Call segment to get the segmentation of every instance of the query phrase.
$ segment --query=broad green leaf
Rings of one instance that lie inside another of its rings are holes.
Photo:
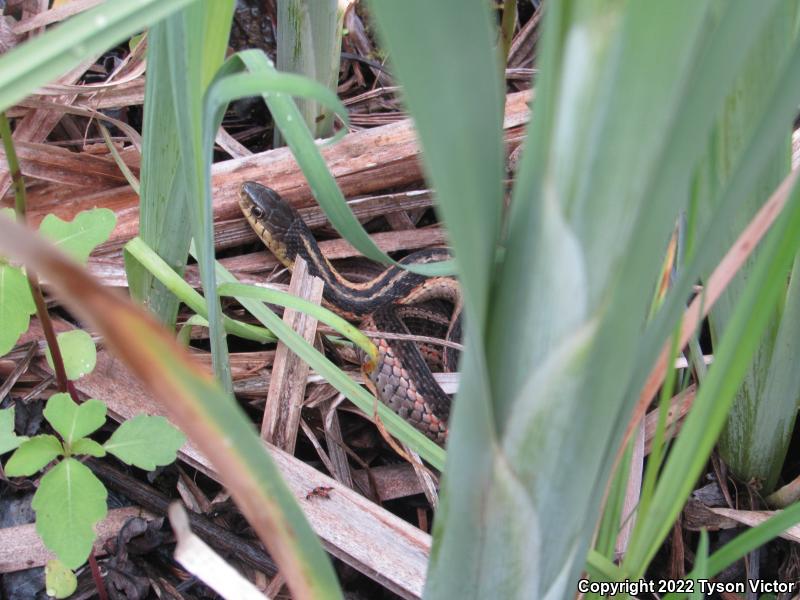
[[[14,430],[14,407],[4,409],[0,409],[0,455],[15,449],[24,441],[30,438],[26,436],[17,436]]]
[[[53,214],[47,214],[41,223],[39,230],[42,235],[52,241],[60,248],[79,262],[86,263],[91,252],[99,245],[107,241],[116,224],[116,217],[113,211],[106,208],[97,208],[81,212],[71,221],[64,221]]]
[[[5,470],[7,475],[13,477],[30,476],[41,470],[54,459],[63,454],[64,450],[59,440],[54,436],[44,434],[35,436],[23,442],[6,463]]]
[[[195,0],[139,0],[135,2],[108,2],[75,16],[22,44],[0,57],[0,111],[8,108],[21,100],[38,88],[78,65],[89,57],[99,54],[184,6],[191,4]]]
[[[57,393],[50,397],[44,410],[44,416],[51,425],[59,434],[68,446],[80,439],[94,432],[104,424],[106,417],[106,405],[97,399],[89,399],[79,405],[75,404],[67,393]]]
[[[489,4],[482,2],[407,0],[374,0],[370,4],[394,72],[403,84],[403,99],[413,117],[421,145],[426,178],[436,190],[437,210],[444,220],[457,262],[459,279],[464,291],[465,313],[477,332],[483,332],[493,276],[502,208],[504,165],[502,134],[504,92],[496,48],[497,30]]]
[[[13,348],[22,333],[28,330],[30,317],[36,310],[34,302],[27,279],[20,269],[7,264],[0,263],[0,355],[4,355]]]
[[[720,454],[735,476],[742,481],[759,480],[765,495],[773,490],[785,456],[800,398],[800,371],[794,367],[800,336],[797,307],[786,306],[785,318],[781,318],[784,308],[782,302],[775,310],[772,320],[740,388],[719,443]],[[751,52],[740,77],[729,96],[708,150],[708,158],[699,178],[697,205],[698,219],[710,219],[721,199],[719,189],[725,186],[742,159],[747,160],[746,151],[754,120],[761,115],[783,70],[784,60],[793,38],[793,24],[798,3],[791,0],[781,0],[781,6]],[[790,170],[791,144],[789,127],[783,136],[774,139],[769,159],[754,183],[746,205],[724,219],[727,226],[726,245],[731,243]],[[757,249],[718,300],[708,317],[713,347],[722,336],[754,263]]]
[[[90,553],[95,536],[94,525],[107,515],[107,490],[89,468],[73,458],[67,458],[45,474],[33,499],[32,506],[36,514],[36,529],[43,542],[67,567],[74,569],[82,565]]]
[[[106,452],[102,445],[89,438],[82,438],[77,440],[71,445],[70,450],[72,455],[86,455],[96,457],[102,457],[106,455]]]
[[[159,466],[165,466],[175,461],[177,452],[186,441],[185,436],[168,422],[166,418],[158,416],[139,415],[122,423],[103,446],[106,451],[114,455],[125,463],[150,471]]]
[[[72,570],[57,559],[51,559],[45,566],[45,579],[46,591],[48,595],[60,599],[67,598],[73,594],[77,588],[77,578]]]
[[[173,336],[160,326],[139,307],[102,286],[83,269],[24,228],[7,220],[0,220],[0,251],[27,264],[49,282],[57,295],[71,313],[103,335],[105,346],[122,361],[165,406],[198,448],[210,459],[221,480],[278,564],[293,594],[299,597],[340,598],[341,594],[330,561],[321,546],[318,538],[305,519],[294,495],[287,487],[257,434],[251,419],[231,396],[175,342]]]
[[[277,4],[276,63],[279,71],[301,74],[323,85],[335,93],[337,89],[340,64],[342,25],[345,5],[337,0],[279,0]],[[323,105],[319,105],[311,99],[297,98],[296,103],[309,129],[315,137],[329,137],[333,130],[332,111]],[[276,147],[280,138],[276,129]]]
[[[96,347],[90,335],[80,328],[75,330],[59,333],[57,339],[67,376],[71,380],[76,380],[92,371],[96,364]],[[55,369],[49,347],[46,351],[46,359],[50,368]]]

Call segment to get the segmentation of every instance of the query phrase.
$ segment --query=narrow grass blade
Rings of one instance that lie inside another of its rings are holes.
[[[708,557],[705,569],[706,578],[713,578],[727,568],[743,558],[748,554],[777,537],[786,530],[800,522],[800,503],[795,503],[759,525],[746,531],[738,536]],[[678,600],[685,598],[688,594],[669,594],[664,596],[664,600]],[[687,579],[696,579],[700,577],[698,571],[694,570],[687,575]]]
[[[293,495],[283,482],[248,417],[208,374],[194,363],[188,355],[164,329],[138,307],[102,286],[78,267],[29,231],[0,216],[0,252],[21,261],[47,279],[70,310],[103,335],[106,344],[143,382],[163,402],[174,420],[211,461],[242,511],[278,564],[293,595],[306,598],[341,598],[334,571],[317,538],[306,521]]]
[[[185,304],[204,319],[207,319],[207,305],[204,297],[195,290],[152,249],[141,239],[141,238],[137,237],[129,241],[124,248],[125,252],[139,265],[152,276],[179,301]],[[273,342],[277,339],[269,330],[223,316],[223,323],[227,333],[246,339],[263,343]],[[209,323],[205,322],[206,328]]]
[[[347,112],[337,98],[333,106],[327,99],[335,95],[320,85],[307,79],[303,89],[284,88],[282,83],[275,91],[266,86],[261,92],[279,129],[291,150],[309,184],[311,191],[333,226],[357,249],[366,256],[380,262],[398,264],[377,247],[350,210],[333,176],[330,172],[294,101],[287,93],[300,93],[328,106],[347,124]],[[219,75],[231,76],[244,70],[255,76],[270,77],[271,82],[299,80],[298,76],[280,73],[280,78],[274,77],[276,72],[273,65],[263,53],[255,51],[244,51],[233,56],[226,65],[227,70]],[[424,265],[402,265],[403,268],[427,275],[444,275],[453,273],[453,264],[449,261]],[[235,90],[232,86],[219,95],[229,98],[237,97]],[[227,87],[222,76],[216,84]],[[245,92],[251,94],[254,90],[250,88]]]
[[[246,284],[234,283],[221,283],[217,291],[220,296],[227,296],[252,299],[285,307],[300,311],[313,317],[318,321],[335,329],[343,336],[355,343],[363,351],[374,359],[377,357],[377,350],[371,340],[363,334],[360,330],[338,315],[327,309],[307,300],[282,291],[269,289]]]
[[[750,278],[736,307],[724,336],[715,352],[715,360],[693,403],[692,410],[686,419],[662,472],[649,509],[645,514],[640,514],[635,532],[625,559],[625,568],[635,576],[640,576],[668,533],[701,472],[723,425],[735,392],[743,377],[777,301],[785,287],[785,274],[800,244],[796,234],[800,227],[800,187],[795,186],[783,214],[770,233],[756,261]]]
[[[445,451],[410,425],[361,386],[356,383],[310,344],[260,301],[250,299],[242,295],[235,298],[257,319],[272,332],[296,354],[367,415],[372,416],[376,411],[378,417],[390,433],[418,454],[437,470],[444,470]],[[217,263],[217,275],[220,282],[233,284],[237,282],[234,276]]]
[[[708,562],[709,540],[707,531],[704,528],[700,533],[700,539],[695,557],[695,565],[692,571],[695,579],[703,579],[705,580],[709,578],[708,571]],[[690,595],[691,600],[703,600],[705,595],[698,585],[695,585],[695,589]]]
[[[209,337],[214,370],[225,389],[230,392],[232,385],[221,306],[215,293],[214,248],[210,172],[213,145],[216,129],[204,128],[210,120],[205,113],[203,93],[222,60],[225,47],[220,32],[215,37],[216,56],[204,42],[205,36],[198,36],[199,31],[208,35],[210,28],[221,28],[228,32],[233,11],[233,0],[204,0],[167,19],[165,24],[170,76],[174,96],[173,103],[181,157],[180,175],[185,191],[185,209],[190,216],[192,235],[198,251],[198,264],[208,304]],[[203,61],[197,60],[198,55],[204,57]],[[210,63],[215,58],[216,64]]]

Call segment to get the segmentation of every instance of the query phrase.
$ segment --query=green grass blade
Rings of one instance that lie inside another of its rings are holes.
[[[272,93],[268,87],[262,94],[278,127],[292,152],[309,184],[312,193],[333,226],[357,249],[367,257],[380,262],[398,264],[376,246],[347,205],[335,179],[330,172],[293,99],[285,93]],[[268,76],[272,73],[277,73],[268,58],[262,52],[246,51],[237,54],[227,63],[231,72],[246,70],[254,75]],[[452,273],[453,266],[450,261],[424,265],[400,265],[404,268],[427,275],[444,275]],[[306,96],[330,106],[326,99],[332,95],[331,91],[314,82],[306,81],[310,93]],[[347,124],[346,110],[337,98],[334,110]],[[282,78],[299,78],[289,74],[280,74]],[[311,89],[319,91],[311,95]]]
[[[795,503],[771,517],[757,526],[749,529],[732,540],[708,557],[705,569],[706,578],[712,578],[750,553],[775,538],[788,529],[800,522],[800,503]],[[686,597],[686,594],[669,594],[664,596],[664,600],[679,600]],[[699,573],[695,569],[686,576],[690,579],[696,579],[700,577]]]
[[[800,354],[800,259],[796,258],[781,311],[780,322],[774,343],[774,349],[761,393],[758,410],[754,419],[750,444],[750,455],[746,458],[746,471],[763,482],[765,492],[773,489],[784,463],[793,431],[800,399],[800,371],[797,367],[797,358]]]
[[[709,540],[707,531],[704,528],[700,533],[700,539],[695,558],[695,565],[692,571],[693,575],[693,579],[709,579],[708,568],[708,562]],[[703,600],[705,595],[697,584],[694,590],[690,597],[693,600]]]
[[[141,238],[137,237],[129,241],[124,248],[126,254],[133,258],[135,262],[151,275],[168,291],[192,310],[203,318],[207,320],[207,304],[203,296],[195,290],[150,247]],[[273,342],[277,339],[269,330],[223,316],[223,323],[227,333],[246,339],[263,343]]]
[[[204,127],[211,121],[205,113],[203,92],[217,65],[206,65],[197,56],[212,56],[199,32],[208,32],[210,27],[223,27],[228,32],[233,11],[233,0],[205,0],[166,20],[168,60],[174,98],[173,103],[181,157],[179,176],[185,189],[185,209],[190,215],[192,236],[198,250],[198,264],[208,304],[209,337],[214,371],[226,390],[233,390],[221,306],[215,293],[214,246],[210,172],[213,144],[217,129]],[[217,43],[217,64],[222,62],[225,46]],[[222,18],[222,22],[212,22],[211,17]],[[217,42],[222,40],[217,33]]]
[[[147,68],[144,105],[139,232],[141,239],[156,251],[178,274],[184,271],[191,235],[191,220],[186,218],[185,211],[188,204],[183,194],[185,189],[180,174],[180,151],[166,37],[168,32],[164,22],[152,26],[148,33]],[[154,279],[137,261],[126,261],[126,271],[131,296],[145,304],[158,319],[168,327],[174,327],[178,309],[178,299]]]
[[[257,319],[272,332],[296,354],[368,416],[372,416],[377,408],[378,416],[390,433],[417,453],[432,466],[438,470],[444,470],[445,451],[414,428],[354,381],[317,350],[260,301],[239,296],[235,298]],[[217,274],[219,281],[225,283],[238,283],[234,277],[217,262]]]
[[[259,287],[252,285],[236,283],[221,283],[217,291],[220,296],[227,296],[252,299],[285,307],[300,311],[335,329],[343,336],[350,340],[368,355],[374,358],[377,357],[377,350],[371,340],[353,325],[335,313],[319,305],[304,299],[282,291]]]
[[[780,359],[781,351],[776,342],[778,328],[783,325],[780,315],[781,309],[777,308],[770,325],[739,390],[719,444],[721,455],[736,476],[743,481],[761,480],[767,493],[772,490],[784,456],[782,452],[775,453],[773,449],[786,447],[788,441],[787,420],[792,424],[800,388],[779,390],[788,393],[795,401],[784,404],[785,396],[766,395],[765,384],[784,386],[800,385],[800,379],[794,377],[796,369],[777,371],[770,367],[774,359]],[[732,176],[732,171],[740,160],[754,121],[761,114],[782,70],[782,64],[792,41],[791,24],[796,3],[784,0],[753,48],[729,97],[709,147],[707,163],[701,171],[698,204],[702,219],[708,219],[716,207],[711,202],[720,200],[719,191]],[[738,211],[729,213],[728,225],[729,231],[724,243],[730,244],[789,171],[791,147],[788,127],[784,136],[775,140],[768,160],[750,192],[748,202]],[[712,340],[718,340],[723,333],[753,264],[750,260],[742,268],[715,305],[709,317]],[[768,428],[759,437],[755,429],[757,418]],[[784,432],[783,437],[775,433],[782,424]]]
[[[731,319],[721,342],[715,352],[715,360],[695,398],[691,412],[687,417],[665,465],[648,511],[639,515],[635,532],[625,558],[625,569],[635,576],[640,576],[668,533],[682,506],[700,475],[724,422],[735,392],[743,377],[777,301],[785,287],[785,274],[800,244],[796,234],[800,227],[800,187],[795,186],[783,214],[773,227],[755,263],[752,274]]]
[[[621,526],[625,524],[621,520],[630,472],[631,459],[635,442],[635,437],[629,443],[611,482],[595,544],[595,551],[610,560],[614,559],[617,539]]]
[[[73,17],[45,33],[23,44],[0,57],[0,111],[4,111],[39,87],[49,82],[80,63],[93,54],[102,52],[152,24],[156,23],[178,10],[191,4],[194,0],[140,0],[136,2],[108,2]]]

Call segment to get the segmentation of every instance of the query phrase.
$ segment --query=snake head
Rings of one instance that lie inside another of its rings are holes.
[[[303,222],[298,212],[275,191],[270,188],[254,182],[246,182],[242,185],[239,200],[240,207],[247,220],[256,233],[282,263],[291,268],[295,258],[294,253],[289,250],[293,244],[289,243],[292,231]]]

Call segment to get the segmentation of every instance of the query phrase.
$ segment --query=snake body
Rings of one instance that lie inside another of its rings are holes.
[[[273,190],[252,181],[242,185],[239,201],[243,214],[258,236],[282,264],[291,270],[298,255],[306,261],[310,273],[325,281],[323,297],[339,314],[350,320],[364,319],[363,326],[381,331],[409,333],[401,317],[404,309],[414,312],[410,307],[434,300],[448,300],[458,310],[460,303],[457,283],[452,278],[423,276],[393,265],[369,281],[357,283],[348,280],[339,273],[322,253],[312,233],[297,211]],[[361,367],[374,385],[379,398],[401,416],[433,440],[442,443],[446,440],[450,401],[435,379],[416,344],[410,341],[379,339],[375,341],[380,356],[376,363],[363,362]],[[399,262],[405,264],[437,262],[452,257],[446,249],[432,248],[412,253]],[[454,317],[450,327],[450,337],[459,326],[459,320]],[[447,362],[453,363],[452,355]]]

